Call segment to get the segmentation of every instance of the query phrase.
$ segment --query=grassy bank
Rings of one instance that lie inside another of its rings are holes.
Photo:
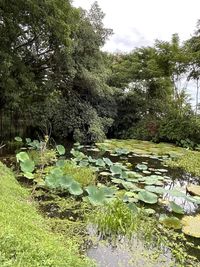
[[[75,267],[94,266],[85,258],[80,256],[78,250],[78,246],[73,239],[65,239],[51,232],[47,225],[46,219],[37,213],[37,210],[33,203],[29,202],[29,194],[26,189],[22,188],[17,182],[12,172],[0,162],[0,191],[1,189],[0,198],[0,266],[3,267],[51,267]]]

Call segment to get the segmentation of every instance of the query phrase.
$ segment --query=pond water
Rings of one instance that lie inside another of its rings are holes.
[[[143,266],[156,266],[160,267],[169,266],[180,266],[176,265],[170,252],[167,248],[164,248],[163,253],[156,257],[156,260],[151,259],[154,252],[154,248],[147,248],[140,238],[135,237],[132,238],[131,242],[124,239],[114,243],[110,240],[106,240],[96,231],[90,226],[89,233],[92,239],[98,238],[97,241],[88,249],[87,254],[88,256],[97,261],[99,267],[117,267],[124,266],[122,267]],[[181,169],[173,169],[165,165],[165,160],[169,157],[165,156],[140,155],[132,153],[120,156],[111,154],[108,152],[96,151],[94,146],[91,150],[90,146],[88,149],[83,149],[84,153],[94,158],[100,158],[104,157],[108,158],[113,162],[118,162],[128,166],[129,170],[137,172],[143,176],[158,175],[166,177],[162,187],[167,190],[172,190],[174,189],[187,195],[187,186],[190,184],[199,184],[200,180],[199,177],[195,177]],[[172,201],[181,206],[184,210],[184,214],[192,215],[200,213],[200,206],[185,199],[185,197],[173,196],[168,193],[164,193],[162,197],[161,203],[152,205],[146,204],[144,205],[148,208],[153,208],[157,214],[157,218],[161,214],[170,214],[169,202]],[[199,251],[194,248],[188,248],[188,253],[200,259]],[[148,166],[149,173],[146,173],[137,169],[138,164],[142,164]],[[200,243],[199,239],[186,236],[188,242],[192,242],[197,247]],[[184,216],[183,215],[177,214],[172,214],[180,219]],[[139,182],[138,186],[142,188],[145,187]],[[106,178],[107,182],[110,178]],[[105,169],[101,169],[102,172]]]

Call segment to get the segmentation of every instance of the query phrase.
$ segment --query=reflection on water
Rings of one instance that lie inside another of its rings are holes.
[[[166,249],[163,249],[163,253],[158,252],[155,248],[151,247],[147,247],[141,239],[134,237],[130,240],[123,238],[114,242],[114,241],[103,240],[99,237],[97,237],[97,234],[91,225],[88,230],[91,238],[96,237],[95,245],[88,249],[87,254],[90,258],[95,260],[99,267],[166,267],[173,266],[173,267],[177,266],[173,260],[170,251]]]

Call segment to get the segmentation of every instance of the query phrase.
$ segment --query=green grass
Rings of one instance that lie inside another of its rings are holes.
[[[3,267],[78,267],[88,267],[94,265],[84,257],[79,255],[78,244],[72,239],[63,238],[62,236],[51,232],[46,219],[37,213],[37,210],[33,203],[29,201],[29,195],[28,191],[20,186],[17,182],[12,172],[0,162],[0,243],[0,266]]]
[[[92,169],[88,167],[78,167],[69,161],[66,161],[65,165],[62,168],[65,174],[70,175],[78,182],[83,186],[87,186],[95,183],[96,179],[96,177]]]
[[[170,167],[174,167],[174,168],[178,167],[181,168],[190,173],[197,176],[200,176],[200,152],[194,151],[189,151],[186,153],[181,157],[171,160],[167,161],[167,163]]]

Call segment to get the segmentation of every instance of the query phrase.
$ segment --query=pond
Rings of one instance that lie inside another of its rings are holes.
[[[180,169],[173,169],[167,166],[167,162],[170,158],[169,155],[139,154],[122,149],[117,149],[113,151],[104,151],[95,146],[75,146],[71,152],[71,143],[65,157],[72,159],[78,166],[91,166],[97,175],[96,185],[101,188],[106,185],[106,191],[109,188],[114,191],[105,194],[103,200],[119,197],[128,205],[136,205],[137,209],[144,209],[148,216],[155,218],[155,220],[166,226],[169,232],[174,228],[174,236],[172,242],[181,244],[177,249],[182,249],[182,243],[189,244],[185,249],[188,254],[200,260],[200,239],[193,236],[182,234],[181,225],[182,219],[186,216],[192,216],[192,218],[200,214],[200,198],[189,193],[188,188],[189,185],[200,185],[200,179]],[[168,246],[162,245],[160,252],[153,243],[147,245],[141,237],[134,235],[130,238],[120,235],[114,239],[109,235],[100,232],[96,224],[89,222],[84,236],[85,241],[83,245],[86,254],[97,262],[99,267],[154,266],[160,267],[169,266],[181,266],[176,265],[173,254]],[[48,195],[44,189],[43,193],[35,198],[39,203],[41,212],[50,218],[57,218],[64,221],[66,219],[72,222],[83,222],[84,214],[81,209],[82,197],[77,197],[75,206],[63,209],[56,203],[54,195]],[[13,164],[10,155],[6,156],[4,152],[2,156],[5,163],[9,166]],[[59,195],[64,200],[69,197],[67,193],[64,193]],[[21,179],[22,184],[31,185],[30,181]],[[92,201],[98,204],[99,199],[94,198]],[[91,188],[86,192],[90,193]],[[196,227],[200,227],[199,222]],[[9,149],[7,152],[12,153]]]
[[[95,146],[82,149],[84,153],[93,158],[108,158],[115,163],[121,163],[125,166],[128,166],[128,170],[135,172],[142,176],[139,182],[134,183],[140,188],[144,188],[155,189],[150,191],[156,192],[155,188],[162,188],[167,191],[160,195],[159,202],[155,204],[139,204],[144,205],[148,208],[154,209],[158,218],[162,214],[170,215],[172,211],[169,204],[171,202],[175,203],[183,209],[183,213],[189,215],[200,214],[200,205],[191,201],[190,196],[187,191],[187,186],[191,184],[198,185],[200,182],[199,177],[195,177],[181,169],[173,169],[167,166],[165,162],[169,159],[169,155],[160,156],[152,155],[143,155],[132,153],[132,152],[125,155],[119,155],[116,153],[98,151]],[[99,263],[99,266],[170,266],[169,261],[174,266],[176,266],[172,259],[173,258],[170,252],[166,249],[165,254],[160,254],[155,261],[149,262],[150,256],[153,252],[152,247],[149,251],[142,242],[136,238],[133,238],[131,243],[125,240],[118,242],[113,245],[111,240],[105,242],[105,238],[101,239],[101,235],[98,235],[98,242],[88,250],[88,255]],[[188,254],[196,256],[200,261],[199,249],[194,249],[200,245],[200,240],[186,235],[187,242],[193,242],[194,248],[188,248]],[[142,178],[149,177],[153,175],[162,176],[161,183],[155,186],[157,180],[147,181],[147,186]],[[99,178],[102,183],[102,173],[109,170],[106,168],[102,168],[99,172]],[[89,232],[92,237],[97,236],[97,232],[90,228]],[[184,216],[183,214],[173,213],[173,216],[180,219]],[[105,182],[109,183],[109,178],[112,182],[111,176],[106,176]],[[146,259],[140,255],[147,255]],[[99,242],[104,239],[103,243]],[[184,197],[188,195],[188,199]]]

